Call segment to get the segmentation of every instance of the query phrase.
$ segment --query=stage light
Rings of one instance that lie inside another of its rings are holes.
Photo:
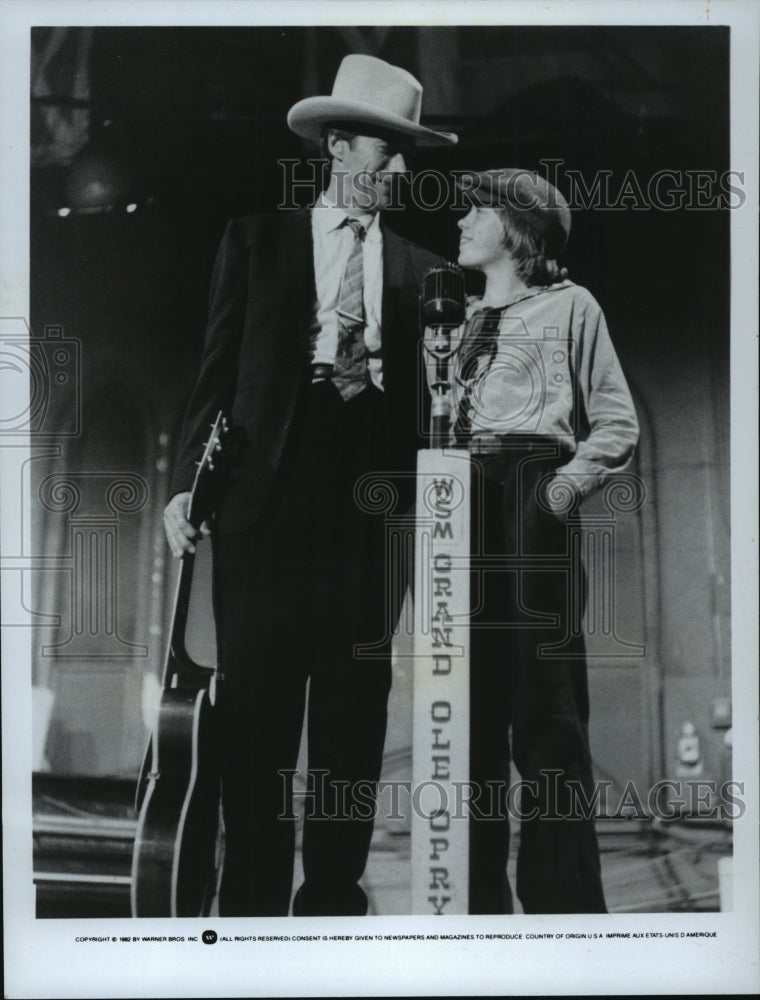
[[[129,153],[108,142],[93,142],[84,147],[69,165],[66,175],[61,207],[51,207],[46,213],[60,218],[106,214],[123,211],[129,214],[135,213],[140,206],[150,206],[154,200],[145,190],[145,180],[137,163]]]

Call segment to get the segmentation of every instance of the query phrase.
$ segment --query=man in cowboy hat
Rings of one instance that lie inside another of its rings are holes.
[[[423,274],[437,258],[396,235],[380,219],[394,175],[407,169],[403,153],[419,139],[452,143],[457,137],[420,126],[421,85],[406,71],[369,56],[351,55],[342,60],[331,96],[307,98],[289,110],[288,124],[300,137],[321,139],[331,166],[329,186],[310,209],[230,221],[214,267],[206,342],[199,376],[186,416],[164,527],[174,555],[193,549],[196,533],[186,519],[189,486],[207,428],[220,408],[230,415],[242,438],[213,523],[215,610],[224,683],[221,710],[225,863],[219,898],[220,915],[287,915],[293,875],[296,812],[304,812],[303,850],[304,878],[292,908],[299,915],[362,915],[368,899],[359,885],[369,851],[376,784],[380,774],[391,676],[389,637],[401,604],[394,568],[386,557],[383,513],[372,510],[371,495],[361,487],[379,475],[408,489],[420,441],[418,293]],[[299,809],[293,810],[293,785],[309,680],[308,776]]]

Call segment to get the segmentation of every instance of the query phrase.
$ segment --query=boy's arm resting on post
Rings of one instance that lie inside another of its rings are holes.
[[[171,498],[164,511],[165,534],[173,555],[180,557],[184,551],[194,552],[194,541],[209,534],[207,524],[196,530],[187,519],[190,490],[194,480],[197,461],[219,410],[229,413],[234,396],[238,361],[247,301],[247,270],[248,252],[236,219],[228,223],[219,249],[212,274],[207,329],[199,374],[184,417],[177,458],[170,485]]]

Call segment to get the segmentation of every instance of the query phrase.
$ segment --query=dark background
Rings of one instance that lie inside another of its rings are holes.
[[[286,110],[304,95],[305,63],[316,60],[316,93],[327,93],[347,43],[336,29],[283,28],[95,28],[90,53],[89,140],[113,152],[123,166],[141,216],[50,220],[44,211],[65,204],[66,164],[32,165],[33,326],[60,320],[74,282],[86,281],[66,329],[90,326],[90,303],[102,321],[127,302],[150,344],[157,397],[186,388],[202,335],[208,275],[226,219],[237,215],[274,210],[281,198],[283,173],[276,160],[319,155],[286,128]],[[391,29],[377,54],[421,76],[451,77],[436,104],[450,95],[456,105],[448,110],[433,105],[431,124],[459,131],[459,146],[421,149],[414,169],[476,169],[510,165],[545,171],[541,159],[560,159],[590,184],[597,170],[610,170],[613,195],[630,169],[645,183],[658,169],[726,171],[728,164],[728,29],[467,27],[456,29]],[[627,211],[575,213],[566,262],[574,280],[591,288],[603,305],[619,340],[634,328],[641,347],[653,312],[676,319],[673,338],[692,338],[690,318],[726,317],[729,266],[727,213],[712,211]],[[428,212],[412,207],[393,214],[392,224],[405,235],[452,256],[457,252],[455,220],[446,211]],[[724,358],[728,338],[707,336],[707,349]],[[418,32],[426,32],[427,68],[421,73]],[[40,48],[49,29],[36,29],[33,44]],[[457,59],[447,59],[455,31]],[[46,263],[55,261],[55,274],[42,274]]]

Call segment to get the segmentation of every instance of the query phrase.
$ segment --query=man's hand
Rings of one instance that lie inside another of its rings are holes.
[[[205,521],[198,532],[187,519],[187,515],[191,496],[191,492],[183,492],[174,495],[165,508],[163,518],[166,537],[173,555],[179,559],[185,551],[195,553],[195,542],[211,533]]]

